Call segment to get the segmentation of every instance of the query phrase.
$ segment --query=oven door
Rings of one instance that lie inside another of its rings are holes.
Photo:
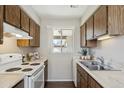
[[[44,88],[44,70],[45,66],[42,67],[42,68],[38,70],[35,74],[31,76],[31,82],[30,85],[31,83],[31,88]]]

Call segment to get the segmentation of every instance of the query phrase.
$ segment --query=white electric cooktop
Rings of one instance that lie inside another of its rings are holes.
[[[37,70],[41,67],[42,67],[44,63],[43,62],[39,63],[41,62],[38,63],[38,62],[34,63],[26,63],[22,64],[9,67],[3,68],[5,69],[0,69],[0,73],[24,73],[25,75],[29,75],[30,76],[31,75]]]
[[[21,73],[27,75],[31,76],[29,75],[31,75],[37,70],[43,66],[44,66],[44,62],[41,62],[44,60],[39,59],[41,60],[37,60],[35,61],[22,63],[22,55],[21,54],[17,54],[13,53],[15,54],[4,54],[0,55],[0,73]]]

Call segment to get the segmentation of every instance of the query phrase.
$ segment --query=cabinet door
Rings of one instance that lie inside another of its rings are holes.
[[[87,27],[86,34],[87,32],[86,36],[87,40],[90,40],[94,38],[94,34],[93,23],[93,15],[92,18],[91,16],[87,22],[86,21]]]
[[[3,7],[4,6],[0,5],[0,44],[3,44]]]
[[[107,7],[105,6],[101,6],[96,12],[94,15],[94,36],[96,37],[107,34]]]
[[[87,86],[87,73],[81,66],[77,65],[77,87],[84,88],[88,87]]]
[[[29,32],[29,18],[27,14],[22,10],[21,11],[21,29],[27,32]]]
[[[87,88],[87,80],[85,80],[81,75],[80,80],[80,87],[83,88]]]
[[[89,75],[88,78],[88,87],[91,88],[101,88],[103,87],[99,84]]]
[[[30,46],[36,46],[35,43],[35,31],[36,27],[35,29],[36,25],[34,21],[30,19],[30,36],[34,38],[30,40]]]
[[[124,5],[109,5],[108,8],[108,31],[110,35],[119,35],[124,34]]]
[[[80,45],[81,47],[86,46],[86,37],[85,28],[86,30],[85,24],[81,26],[80,29]]]
[[[80,79],[81,75],[80,77],[80,73],[77,69],[77,88],[81,88],[81,84],[80,86],[81,82],[80,84],[81,80]]]
[[[16,27],[20,28],[20,7],[15,5],[6,5],[5,8],[5,21],[10,24]]]
[[[35,35],[36,33],[35,38],[35,42],[37,47],[41,46],[40,45],[40,27],[41,26],[37,25],[36,26]]]

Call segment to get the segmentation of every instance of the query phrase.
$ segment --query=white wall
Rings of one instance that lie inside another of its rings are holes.
[[[81,25],[83,25],[90,16],[99,8],[99,5],[89,5],[85,12],[84,13],[81,19]]]
[[[27,13],[29,17],[30,17],[38,24],[40,24],[40,17],[38,15],[33,9],[31,5],[21,5],[20,7]]]
[[[113,65],[120,68],[124,69],[124,36],[117,36],[119,37],[114,37],[111,39],[100,41],[98,43],[96,48],[92,49],[92,51],[95,55],[96,56],[103,56],[106,60],[107,61]]]
[[[52,28],[55,27],[65,27],[63,28],[70,27],[75,27],[74,36],[74,51],[75,53],[80,50],[79,29],[80,24],[80,20],[78,19],[42,19],[41,22],[41,45],[39,50],[42,56],[43,55],[48,57],[48,80],[51,81],[58,81],[62,80],[64,81],[68,81],[72,80],[72,65],[71,61],[72,59],[73,53],[69,54],[54,54],[50,52],[51,47],[50,46],[50,42],[52,34]]]
[[[120,67],[118,68],[124,67],[124,36],[119,36],[117,37],[116,37],[109,39],[101,41],[98,41],[97,46],[96,48],[92,49],[91,50],[92,53],[96,56],[103,56],[110,64],[115,66],[116,63],[116,67]],[[93,13],[99,6],[91,6],[93,7],[89,7],[89,8],[85,13],[81,19],[81,24],[82,24],[86,21],[88,17],[92,15]]]
[[[1,45],[0,46],[0,53],[10,53],[15,52],[13,53],[18,52],[20,52],[26,54],[28,52],[34,51],[37,49],[28,47],[22,48],[17,47],[17,40],[14,38],[8,38],[4,37],[3,41],[4,39],[4,43]],[[39,25],[40,23],[40,19],[36,14],[30,7],[31,6],[21,6],[30,16],[31,18],[35,20]]]

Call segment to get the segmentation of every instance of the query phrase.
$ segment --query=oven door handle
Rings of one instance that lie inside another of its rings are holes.
[[[44,75],[44,70],[45,66],[42,66],[44,67],[40,70],[42,71],[39,71],[36,75],[32,76],[32,80],[34,81],[38,78],[36,77],[39,77],[42,72],[43,72]]]

